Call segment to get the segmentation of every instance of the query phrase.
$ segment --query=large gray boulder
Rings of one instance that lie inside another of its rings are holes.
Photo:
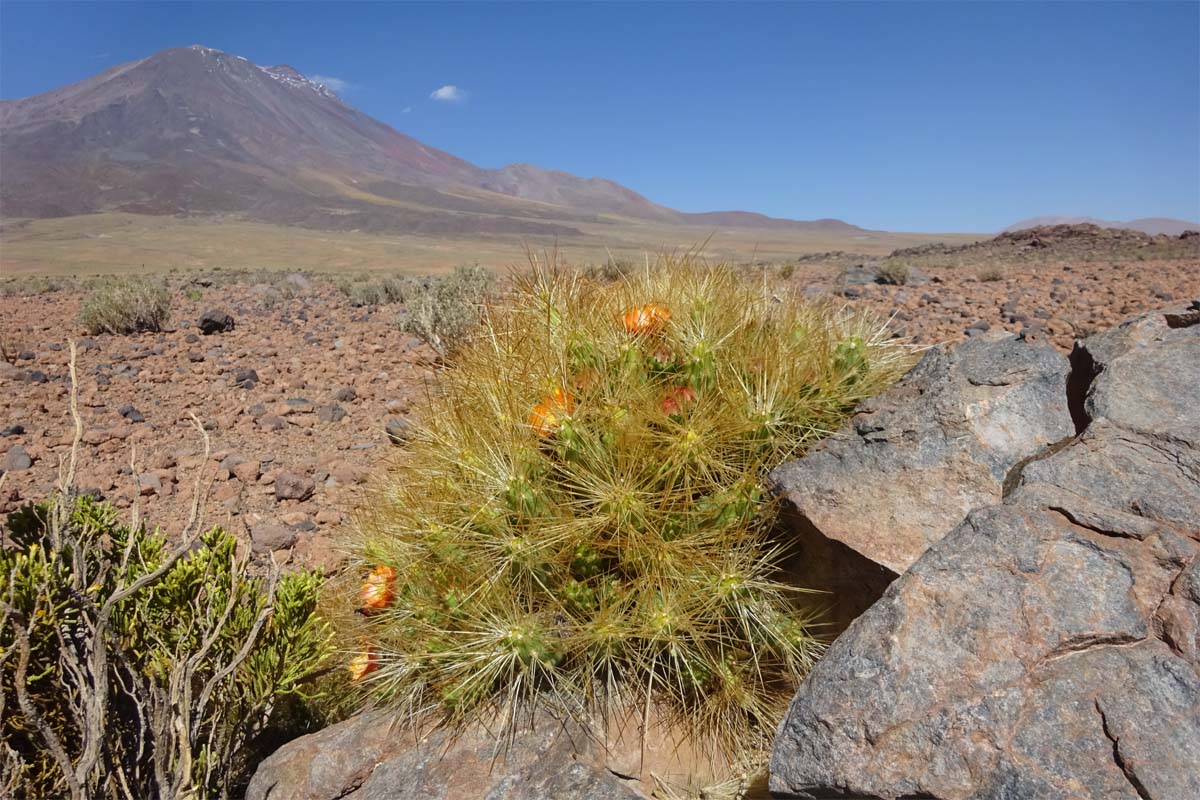
[[[1154,313],[1081,343],[1077,361],[1092,379],[1083,406],[1091,420],[1086,431],[1068,443],[1016,467],[1003,503],[977,510],[923,554],[834,644],[800,689],[777,735],[771,762],[771,789],[779,797],[1068,798],[1190,799],[1200,797],[1200,472],[1200,405],[1194,399],[1200,381],[1200,325],[1175,326],[1165,314]]]
[[[838,434],[819,444],[803,458],[777,468],[770,477],[777,493],[788,499],[801,525],[810,525],[828,539],[839,542],[897,575],[907,569],[926,549],[956,526],[971,510],[999,502],[1013,468],[1075,432],[1066,392],[1070,362],[1048,343],[1027,341],[1011,335],[991,334],[972,339],[955,348],[933,347],[901,383],[865,404]]]
[[[455,735],[448,729],[418,730],[394,711],[367,712],[286,745],[260,764],[248,788],[245,800],[548,800],[646,800],[645,796],[602,766],[588,737],[576,725],[560,723],[543,714],[534,729],[522,731],[510,739],[478,726]]]

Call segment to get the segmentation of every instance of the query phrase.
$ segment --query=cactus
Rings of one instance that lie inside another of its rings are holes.
[[[356,586],[338,592],[350,653],[371,653],[379,667],[360,676],[363,692],[397,704],[440,703],[452,722],[483,714],[513,721],[541,702],[583,713],[654,702],[704,742],[735,756],[762,746],[796,685],[822,650],[801,591],[778,570],[782,547],[774,538],[775,507],[762,488],[766,472],[836,427],[854,404],[897,379],[911,364],[911,351],[869,316],[792,297],[771,297],[732,270],[666,257],[653,267],[601,283],[550,265],[519,276],[505,305],[488,307],[478,336],[455,355],[431,392],[410,448],[357,516],[355,580],[362,581],[382,566],[395,570],[401,588],[391,606],[368,616],[351,614]]]

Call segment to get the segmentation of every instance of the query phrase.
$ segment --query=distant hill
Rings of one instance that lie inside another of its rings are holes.
[[[927,243],[894,251],[889,257],[924,266],[987,265],[1043,261],[1102,261],[1109,262],[1186,259],[1200,258],[1200,233],[1178,234],[1151,234],[1128,228],[1103,227],[1090,223],[1066,223],[1033,227],[1003,232],[991,239],[957,245],[944,243]]]
[[[1003,232],[1011,232],[1041,227],[1061,225],[1090,224],[1103,228],[1114,228],[1134,230],[1153,235],[1162,234],[1177,236],[1187,230],[1200,230],[1200,223],[1162,217],[1134,219],[1126,222],[1105,220],[1088,217],[1058,216],[1042,216],[1021,221],[1005,228]]]
[[[684,213],[657,204],[612,180],[580,177],[523,163],[488,170],[424,144],[351,107],[328,88],[286,65],[263,67],[234,55],[198,45],[162,51],[150,57],[110,68],[86,80],[30,98],[0,101],[0,212],[5,217],[53,218],[112,211],[154,215],[232,215],[243,219],[332,230],[424,234],[450,238],[467,234],[576,235],[580,224],[626,220],[685,226],[808,231],[858,232],[862,230],[839,220],[792,221],[745,212]]]

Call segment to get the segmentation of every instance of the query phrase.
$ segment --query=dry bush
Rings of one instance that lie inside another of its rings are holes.
[[[764,746],[796,685],[822,649],[801,593],[777,571],[783,551],[771,536],[775,510],[762,488],[765,472],[837,427],[859,401],[894,381],[911,364],[910,352],[867,315],[769,292],[732,269],[669,258],[614,282],[592,281],[577,273],[535,265],[501,306],[488,307],[478,333],[454,355],[417,416],[422,422],[386,483],[358,517],[354,567],[337,595],[353,674],[377,698],[407,709],[440,708],[453,722],[483,716],[505,730],[544,703],[583,718],[639,716],[653,705],[699,742],[737,758]]]
[[[400,320],[401,328],[424,341],[442,355],[448,354],[462,343],[465,338],[478,324],[483,305],[495,287],[495,276],[482,266],[475,264],[456,267],[448,276],[427,279],[423,282],[414,282],[405,295],[406,314]]]
[[[201,533],[201,482],[198,476],[191,520],[173,545],[161,531],[149,531],[136,519],[124,525],[110,506],[74,494],[71,485],[82,428],[76,412],[76,442],[59,489],[49,501],[17,511],[8,521],[8,542],[0,554],[0,783],[4,797],[151,800],[226,798],[237,794],[262,752],[288,733],[287,727],[303,719],[304,686],[328,654],[329,632],[314,613],[322,576],[311,572],[281,576],[273,566],[266,577],[253,577],[233,537],[218,529]]]
[[[408,276],[390,275],[379,277],[363,274],[355,276],[338,278],[335,283],[340,292],[348,298],[354,307],[374,306],[401,303],[405,303],[418,284],[416,280]]]
[[[882,262],[878,269],[878,274],[879,280],[883,283],[891,285],[906,285],[911,275],[912,268],[907,262],[893,259],[887,259]]]
[[[102,333],[121,334],[161,330],[170,318],[171,295],[164,281],[145,279],[116,279],[97,288],[83,304],[80,314],[80,321],[90,336]]]
[[[995,282],[1003,280],[1005,276],[1004,270],[998,266],[988,266],[980,269],[977,274],[978,279],[983,282]]]
[[[586,266],[583,270],[583,274],[589,279],[607,281],[615,281],[626,277],[639,267],[631,258],[610,256],[603,264]]]

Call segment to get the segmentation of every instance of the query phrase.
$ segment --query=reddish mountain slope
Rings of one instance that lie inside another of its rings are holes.
[[[0,102],[0,212],[6,217],[56,217],[112,210],[151,214],[234,214],[252,219],[330,229],[430,233],[578,233],[574,225],[612,215],[653,222],[730,227],[856,230],[836,220],[803,223],[741,212],[686,214],[655,204],[630,189],[601,178],[586,179],[521,163],[489,171],[419,142],[349,106],[329,90],[288,66],[260,67],[243,58],[197,45],[163,51],[145,59],[116,66],[84,81],[34,97]]]

